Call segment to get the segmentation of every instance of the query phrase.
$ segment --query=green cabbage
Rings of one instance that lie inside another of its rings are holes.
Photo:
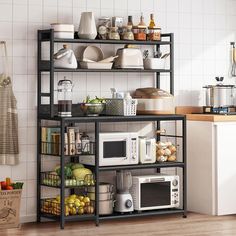
[[[74,177],[78,180],[84,180],[86,175],[92,175],[92,171],[90,169],[84,168],[76,168],[78,169],[74,169],[73,172],[72,171]]]

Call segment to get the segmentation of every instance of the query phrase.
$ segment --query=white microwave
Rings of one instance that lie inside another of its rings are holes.
[[[99,166],[127,165],[138,164],[139,160],[138,143],[138,133],[134,132],[108,132],[104,133],[99,133]],[[82,155],[80,158],[80,163],[90,165],[95,165],[95,155]]]
[[[156,174],[157,175],[134,176],[132,178],[132,186],[130,190],[133,199],[134,205],[134,210],[142,211],[143,210],[152,210],[159,209],[174,208],[179,207],[179,176],[174,175],[174,176],[170,175]]]

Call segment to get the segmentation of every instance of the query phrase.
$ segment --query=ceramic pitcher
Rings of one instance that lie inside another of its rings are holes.
[[[97,35],[97,32],[95,20],[94,16],[92,12],[82,12],[81,14],[80,23],[78,31],[78,34],[79,38],[84,39],[95,39]]]

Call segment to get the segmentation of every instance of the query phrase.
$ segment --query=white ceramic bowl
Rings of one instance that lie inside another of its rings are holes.
[[[104,59],[104,55],[102,50],[98,47],[94,46],[88,46],[84,49],[82,57],[82,62],[85,58],[86,59],[96,62]]]
[[[156,58],[146,58],[148,59],[144,59],[144,69],[165,69],[166,59]]]

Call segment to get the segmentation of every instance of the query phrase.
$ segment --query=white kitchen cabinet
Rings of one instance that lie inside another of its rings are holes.
[[[217,122],[195,121],[187,121],[187,128],[188,132],[187,139],[187,145],[188,149],[187,162],[188,181],[187,184],[188,188],[187,192],[188,200],[188,210],[195,212],[212,215],[219,215],[236,214],[236,154],[234,151],[234,147],[236,147],[236,122]]]

